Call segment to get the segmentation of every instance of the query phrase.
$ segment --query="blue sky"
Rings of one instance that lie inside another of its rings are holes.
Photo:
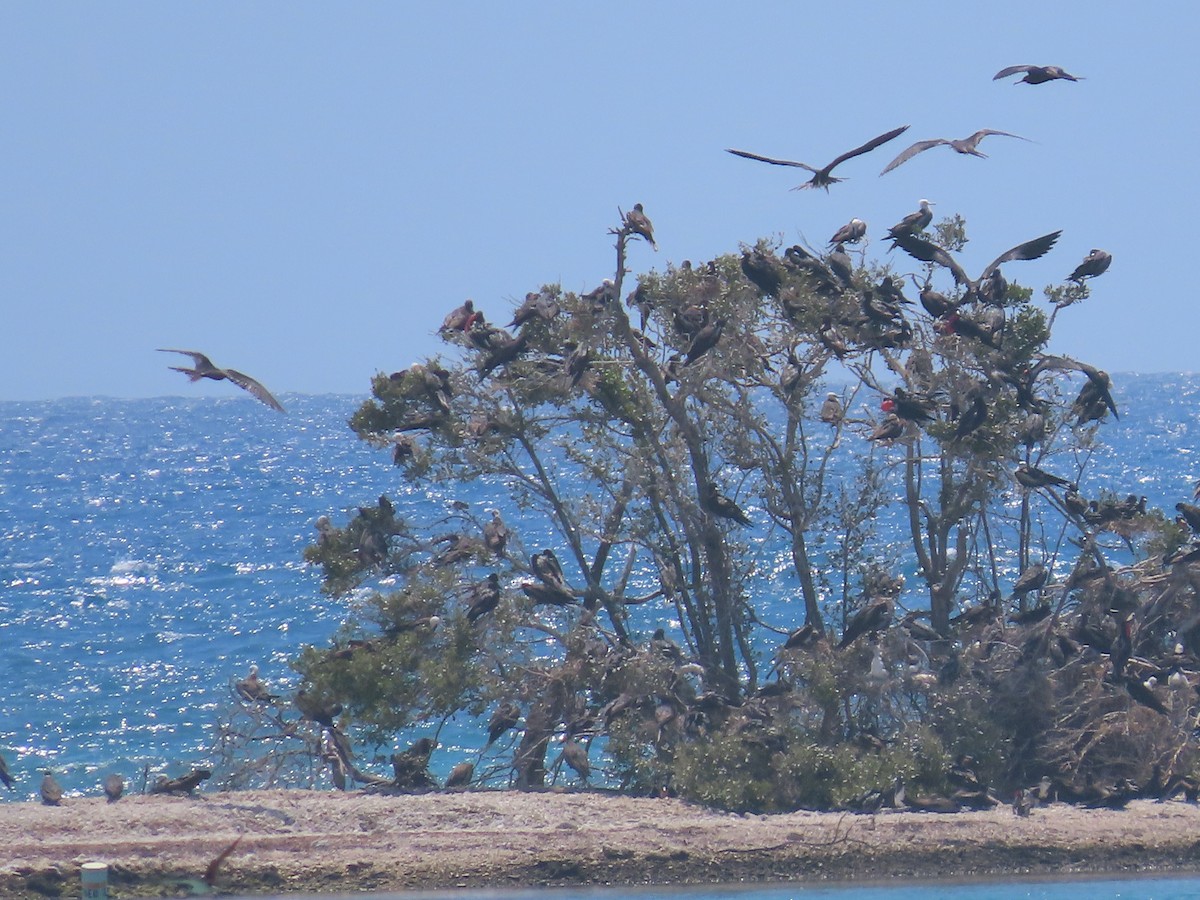
[[[1087,304],[1060,314],[1054,347],[1112,371],[1193,371],[1198,302],[1193,293],[1190,241],[1196,238],[1197,15],[1183,4],[849,2],[819,8],[807,3],[58,3],[31,1],[0,4],[0,400],[95,395],[237,394],[229,384],[188,385],[156,347],[194,348],[260,379],[276,393],[365,392],[374,371],[391,371],[442,348],[434,333],[446,312],[470,296],[491,320],[505,320],[514,302],[546,281],[586,291],[611,274],[617,208],[644,202],[662,249],[632,248],[633,271],[728,253],[763,236],[820,246],[853,215],[866,219],[877,256],[882,232],[928,197],[938,217],[960,213],[972,240],[960,258],[972,274],[1015,243],[1062,228],[1059,246],[1041,261],[1006,265],[1006,277],[1037,288],[1064,278],[1093,246],[1115,256]],[[791,191],[806,173],[734,158],[726,146],[821,164],[871,137],[905,123],[912,128],[894,143],[843,165],[832,191]],[[1016,132],[1032,143],[989,137],[978,160],[937,147],[880,178],[879,170],[909,142],[930,137],[962,137],[984,127]],[[1033,86],[991,81],[998,69],[1016,63],[1057,64],[1087,80]]]

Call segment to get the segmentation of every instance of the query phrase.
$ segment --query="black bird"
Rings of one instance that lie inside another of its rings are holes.
[[[977,392],[973,392],[970,397],[969,404],[959,415],[956,425],[954,440],[959,441],[981,427],[986,421],[988,416],[988,409],[982,395]]]
[[[107,775],[103,782],[103,789],[109,803],[113,803],[118,801],[122,795],[125,787],[125,782],[123,777],[115,773]]]
[[[888,230],[888,236],[894,239],[902,235],[913,235],[924,230],[932,222],[932,211],[930,207],[933,202],[922,198],[919,202],[920,206],[918,211],[908,214],[898,223]]]
[[[1076,485],[1066,479],[1052,474],[1042,469],[1022,463],[1014,471],[1014,478],[1024,487],[1034,489],[1049,487],[1064,487],[1072,489],[1077,489]]]
[[[340,715],[343,709],[340,703],[323,700],[310,694],[303,688],[298,691],[292,700],[303,718],[317,723],[327,728],[334,728],[334,717]]]
[[[1107,412],[1111,411],[1115,419],[1119,417],[1111,392],[1111,380],[1106,372],[1080,364],[1088,378],[1082,387],[1071,408],[1077,416],[1077,425],[1081,426],[1089,421],[1102,419]]]
[[[850,256],[845,252],[843,244],[839,243],[834,248],[826,257],[827,266],[844,288],[850,288],[854,286],[853,269],[853,264]]]
[[[623,230],[627,233],[635,234],[642,237],[657,251],[657,245],[653,236],[653,226],[644,212],[643,206],[640,202],[635,204],[632,210],[624,215],[624,221]]]
[[[245,390],[261,402],[282,413],[284,409],[271,393],[258,381],[234,369],[223,369],[214,365],[206,355],[197,351],[163,348],[157,348],[159,352],[172,352],[190,356],[193,361],[193,368],[170,366],[169,369],[187,374],[190,382],[194,382],[202,378],[206,378],[217,381],[226,380]]]
[[[519,722],[521,714],[520,708],[516,703],[507,700],[501,702],[491,716],[488,725],[488,738],[487,745],[489,746],[507,731],[515,727]]]
[[[1131,697],[1137,702],[1163,715],[1169,715],[1169,711],[1149,687],[1137,675],[1127,674],[1123,678],[1124,686]]]
[[[1035,563],[1022,571],[1013,586],[1012,593],[1014,597],[1022,597],[1034,591],[1041,589],[1046,583],[1049,577],[1049,571],[1043,563]]]
[[[469,605],[467,613],[468,620],[473,623],[483,616],[492,611],[498,606],[501,594],[498,573],[491,573],[484,581],[477,583],[472,589],[468,601]]]
[[[9,770],[6,762],[3,756],[0,756],[0,782],[10,790],[15,790],[14,784],[14,780]]]
[[[586,782],[590,773],[590,765],[587,750],[581,745],[577,743],[572,735],[567,735],[564,739],[562,752],[564,761],[579,775],[583,782]]]
[[[937,146],[945,145],[961,154],[985,158],[987,156],[976,148],[984,137],[991,135],[1008,136],[1028,141],[1028,139],[1011,133],[992,129],[982,129],[963,139],[948,139],[940,138],[921,141],[915,143],[903,151],[884,168],[880,174],[885,174],[920,153]]]
[[[906,125],[880,135],[864,144],[839,156],[823,168],[818,169],[806,163],[766,157],[740,150],[730,149],[726,151],[735,155],[775,165],[798,167],[813,173],[812,180],[798,186],[794,190],[822,187],[828,191],[828,186],[844,179],[832,177],[831,172],[835,167],[849,159],[868,152],[897,137],[910,127]]]
[[[921,261],[936,264],[950,269],[956,283],[965,287],[968,293],[968,299],[981,296],[981,285],[997,267],[1009,261],[1038,259],[1052,248],[1061,234],[1061,230],[1025,242],[1007,250],[990,263],[976,280],[970,279],[960,265],[948,252],[929,241],[910,235],[903,235],[895,238],[896,244],[908,254]]]
[[[866,235],[866,222],[854,216],[850,222],[838,229],[828,242],[829,244],[850,243],[857,243]]]
[[[652,655],[677,665],[681,664],[685,661],[683,653],[678,644],[666,637],[664,628],[660,627],[653,633],[649,643],[649,650]]]
[[[1101,249],[1093,248],[1084,259],[1074,270],[1067,279],[1081,284],[1085,279],[1097,277],[1107,271],[1112,261],[1111,254]]]
[[[1176,509],[1180,516],[1193,532],[1200,534],[1200,506],[1184,502],[1180,502],[1176,504]]]
[[[709,313],[707,308],[694,305],[689,305],[683,309],[673,311],[673,320],[675,328],[680,334],[692,337],[709,324]]]
[[[823,632],[817,629],[811,621],[802,626],[790,632],[781,649],[786,650],[800,649],[814,645],[823,638]]]
[[[398,788],[408,790],[432,787],[436,784],[428,769],[431,754],[437,743],[426,736],[416,741],[406,750],[392,755],[391,759],[395,778],[392,784]]]
[[[725,323],[725,319],[718,319],[697,332],[687,350],[684,366],[690,365],[718,344],[721,337]]]
[[[528,336],[523,329],[517,338],[503,333],[493,342],[490,352],[478,365],[478,370],[481,376],[485,376],[499,366],[508,364],[517,358],[527,348]]]
[[[743,273],[764,295],[775,296],[778,292],[782,284],[783,273],[773,254],[769,254],[757,248],[752,249],[743,249],[740,265]]]
[[[60,785],[48,769],[46,770],[40,788],[40,795],[44,805],[55,806],[60,805],[63,797],[63,791]]]
[[[881,407],[885,412],[892,413],[904,420],[915,422],[926,422],[934,420],[936,406],[935,402],[931,399],[922,395],[906,391],[898,386],[891,397],[887,397],[881,402]]]
[[[939,319],[952,313],[956,310],[956,305],[943,294],[932,289],[931,280],[927,279],[920,289],[919,298],[922,306],[931,317]]]
[[[150,789],[151,794],[165,793],[170,794],[186,794],[190,795],[194,792],[201,782],[210,778],[212,774],[211,770],[197,767],[187,774],[178,778],[171,779],[164,775],[160,775]]]
[[[1027,83],[1033,85],[1045,83],[1054,80],[1063,80],[1074,81],[1083,80],[1082,77],[1073,76],[1058,66],[1014,65],[1002,69],[992,77],[995,81],[1019,73],[1024,73],[1024,77],[1013,83]]]
[[[890,598],[883,598],[871,602],[856,613],[848,622],[842,638],[838,645],[838,649],[844,649],[860,636],[881,631],[889,626],[892,615],[892,604]]]
[[[867,439],[873,441],[894,441],[903,435],[905,426],[903,421],[893,413],[889,413],[877,424]]]
[[[565,588],[565,579],[561,565],[552,550],[546,549],[539,553],[534,553],[531,559],[531,571],[544,583],[554,587]]]
[[[716,516],[733,520],[744,526],[749,526],[753,523],[733,500],[721,494],[715,484],[710,482],[706,486],[700,499],[700,504],[703,509]]]

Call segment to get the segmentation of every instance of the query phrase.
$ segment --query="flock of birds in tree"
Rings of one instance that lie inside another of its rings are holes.
[[[1025,370],[1007,365],[1003,352],[1004,304],[1009,289],[1000,267],[1009,262],[1040,259],[1057,243],[1059,231],[1020,243],[997,256],[973,279],[948,251],[922,236],[932,220],[932,201],[921,199],[918,209],[887,230],[887,239],[914,259],[949,271],[961,293],[953,300],[912,276],[923,309],[933,318],[935,332],[976,340],[995,352],[987,382],[971,386],[953,406],[954,442],[963,441],[988,420],[988,393],[1010,389],[1026,416],[1019,435],[1028,447],[1045,437],[1048,406],[1037,394],[1037,381],[1044,371],[1082,372],[1086,379],[1072,407],[1078,426],[1117,412],[1107,374],[1076,360],[1046,355]],[[797,245],[786,249],[783,260],[757,248],[742,251],[741,271],[763,296],[778,296],[786,274],[804,273],[816,293],[830,298],[858,294],[859,312],[849,320],[826,319],[817,336],[833,356],[843,357],[853,342],[840,332],[842,327],[867,328],[876,347],[905,346],[910,335],[902,280],[888,275],[875,285],[861,286],[844,246],[864,240],[867,224],[856,216],[830,236],[828,253],[820,257]],[[470,299],[447,314],[439,331],[443,336],[460,337],[480,353],[477,368],[481,378],[523,356],[531,348],[525,326],[553,320],[560,312],[557,296],[545,290],[527,295],[508,327],[521,329],[516,335],[489,324]],[[896,386],[880,405],[885,417],[871,429],[869,440],[891,442],[938,419],[940,401],[916,388],[930,361],[915,350],[910,355],[910,389]],[[413,456],[414,444],[404,432],[435,427],[450,414],[453,392],[450,373],[433,361],[391,375],[390,383],[423,396],[432,411],[396,430],[394,458],[398,466]],[[1145,513],[1143,497],[1118,503],[1085,501],[1073,482],[1024,462],[1012,474],[1023,490],[1051,492],[1065,510],[1092,525]],[[1014,796],[1013,809],[1022,816],[1036,803],[1058,798],[1092,805],[1119,806],[1134,796],[1196,794],[1200,787],[1177,779],[1138,790],[1130,783],[1106,790],[1089,783],[1083,790],[1047,780]],[[675,328],[689,339],[688,346],[663,367],[668,382],[719,344],[726,322],[711,319],[705,307],[674,310]],[[528,569],[534,579],[519,586],[534,604],[566,606],[579,600],[580,593],[570,587],[552,549],[533,554]],[[824,188],[843,180],[831,174],[838,166],[896,139],[909,128],[905,125],[886,132],[820,166],[732,149],[727,152],[760,162],[806,169],[813,177],[795,189]],[[891,625],[900,583],[881,591],[848,621],[837,647],[844,650],[863,637],[875,639]],[[386,781],[353,770],[359,781],[409,789],[430,786],[427,764],[435,743],[425,738],[392,759],[397,778]],[[283,408],[259,382],[235,370],[219,368],[198,351],[168,350],[192,356],[193,368],[171,367],[190,377],[230,381],[281,413]],[[982,129],[963,139],[932,138],[911,143],[881,170],[884,175],[926,150],[945,145],[959,154],[983,157],[978,144],[991,135],[1028,139],[997,129]],[[361,510],[356,550],[367,564],[380,564],[388,553],[389,528],[375,521],[391,510],[382,497],[379,510]],[[952,782],[960,781],[961,791],[942,805],[955,808],[989,806],[998,802],[971,772],[971,760],[960,756]],[[474,623],[496,610],[503,593],[495,571],[466,591],[467,620]],[[748,527],[753,521],[711,482],[701,490],[700,506],[711,515]],[[1002,69],[993,80],[1021,75],[1020,84],[1081,80],[1059,67],[1022,65]],[[1140,704],[1165,711],[1141,679],[1123,671],[1118,635],[1112,674]],[[341,711],[318,706],[301,691],[294,700],[304,716],[331,730],[334,748],[346,747],[333,718]],[[906,796],[901,784],[859,799],[859,808],[898,805],[934,809],[938,804]],[[1094,248],[1066,278],[1077,285],[1103,274],[1113,261],[1109,252]],[[652,224],[640,202],[622,216],[621,235],[640,237],[657,250]],[[1022,599],[1046,586],[1051,573],[1038,562],[1019,575],[1009,600]],[[520,707],[507,701],[498,705],[488,725],[488,746],[520,721]],[[956,629],[1002,618],[998,592],[986,604],[964,612],[951,622]],[[587,347],[574,347],[556,366],[576,385],[591,364]],[[587,752],[570,729],[563,744],[563,760],[587,780]],[[235,689],[248,703],[276,702],[253,670]],[[496,510],[483,531],[488,550],[502,555],[508,532]],[[807,647],[824,637],[811,624],[790,632],[780,652]],[[830,392],[818,412],[821,421],[839,427],[847,416],[839,395]],[[910,613],[900,624],[918,639],[934,641],[946,638],[920,622],[922,613]],[[613,283],[608,281],[581,298],[597,310],[616,300]],[[1045,603],[1028,610],[1023,607],[1009,618],[1016,625],[1034,624],[1050,613]],[[441,554],[444,561],[475,552],[475,541],[458,536]],[[1178,504],[1181,519],[1200,534],[1200,506]],[[470,783],[470,763],[456,767],[447,786]],[[627,302],[643,309],[643,329],[649,302],[638,289]],[[953,657],[935,677],[953,680]],[[660,628],[650,645],[673,647]],[[474,427],[480,438],[496,425],[486,422]],[[343,769],[352,765],[346,750],[337,754]],[[322,540],[334,532],[323,516]],[[882,668],[877,647],[871,670]],[[437,627],[437,617],[429,617],[421,624]],[[685,665],[676,647],[671,659]],[[0,780],[9,781],[0,759]]]

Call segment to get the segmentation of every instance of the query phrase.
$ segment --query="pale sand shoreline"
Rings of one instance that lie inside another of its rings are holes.
[[[215,884],[220,892],[244,894],[337,893],[523,886],[857,880],[994,875],[1200,871],[1200,806],[1178,802],[1135,801],[1125,810],[1090,810],[1061,805],[1036,809],[1029,818],[1016,818],[1006,805],[992,811],[949,814],[886,811],[875,816],[806,812],[761,816],[720,813],[674,800],[619,797],[594,793],[463,792],[397,796],[290,791],[252,791],[187,797],[131,796],[111,805],[99,799],[68,798],[60,808],[31,803],[0,804],[0,896],[79,896],[79,865],[92,860],[110,864],[110,897],[186,895],[185,879],[198,879],[210,862],[238,836],[242,839],[221,867]]]

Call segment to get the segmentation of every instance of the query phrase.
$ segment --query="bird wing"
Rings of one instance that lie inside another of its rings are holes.
[[[1036,238],[1013,247],[998,257],[986,267],[980,277],[981,282],[989,276],[996,267],[1008,261],[1021,260],[1032,260],[1040,258],[1054,246],[1062,232],[1059,230],[1052,233]]]
[[[208,368],[217,368],[205,354],[197,351],[168,348],[156,348],[158,352],[172,352],[190,356],[193,360],[193,364],[197,369]]]
[[[284,408],[275,398],[260,382],[241,372],[231,369],[223,370],[230,381],[252,394],[256,398],[265,404],[280,412],[285,412]]]
[[[801,162],[772,158],[755,154],[750,152],[736,149],[727,149],[727,152],[741,157],[776,165],[799,167],[811,172],[816,173],[818,170],[808,164]]]
[[[926,150],[932,147],[950,143],[945,139],[940,138],[916,142],[903,151],[894,159],[881,171],[880,175],[885,174],[908,160],[917,154]]]
[[[972,147],[976,146],[985,137],[990,135],[1003,136],[1008,136],[1031,142],[1028,138],[1004,131],[991,129],[981,129],[970,136],[966,141]]]
[[[957,284],[969,284],[970,281],[965,272],[957,262],[947,251],[931,242],[910,234],[895,236],[896,245],[900,247],[911,256],[921,261],[940,265],[950,269]]]
[[[993,80],[998,80],[1018,73],[1029,72],[1036,66],[1028,65],[1016,65],[1001,69],[997,74],[993,76]]]
[[[844,161],[870,151],[900,135],[911,126],[905,125],[875,137],[862,145],[838,156],[824,169],[827,173]]]

